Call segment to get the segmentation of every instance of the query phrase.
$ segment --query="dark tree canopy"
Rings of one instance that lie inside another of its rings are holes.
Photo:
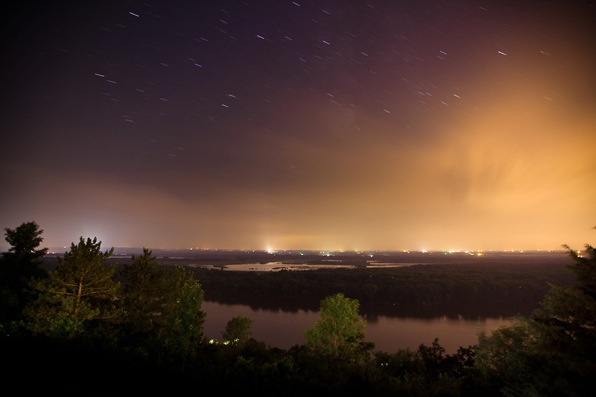
[[[326,298],[321,301],[319,313],[319,319],[312,328],[305,330],[306,345],[316,351],[327,356],[339,357],[343,355],[352,355],[360,350],[364,343],[366,322],[359,318],[359,301],[346,297],[341,293],[337,293]]]
[[[485,373],[495,377],[495,382],[505,395],[559,395],[582,396],[596,388],[596,363],[594,359],[596,352],[596,252],[592,246],[586,244],[584,253],[580,253],[564,245],[574,263],[570,267],[577,275],[577,284],[568,286],[552,285],[539,308],[529,317],[521,317],[516,320],[513,326],[505,327],[494,332],[489,336],[481,335],[479,339],[479,351],[477,365]]]
[[[81,335],[89,335],[91,331],[95,332],[102,328],[102,323],[115,321],[118,315],[116,305],[120,284],[114,280],[115,264],[107,264],[106,260],[113,254],[113,248],[102,253],[100,240],[81,237],[78,244],[72,243],[70,250],[60,257],[55,270],[49,273],[49,278],[35,283],[35,288],[39,291],[40,299],[27,310],[30,330],[34,332],[60,338],[69,338]]]
[[[47,253],[47,248],[37,249],[38,246],[42,243],[43,239],[40,235],[44,232],[39,227],[36,222],[32,221],[30,222],[26,222],[14,229],[5,228],[6,241],[11,245],[8,252],[19,255],[28,255],[33,259],[41,257]]]
[[[242,344],[248,341],[252,336],[251,328],[253,320],[247,317],[243,316],[236,316],[227,322],[225,332],[222,332],[222,336],[225,342],[228,342],[234,344]]]
[[[133,255],[130,264],[123,267],[120,272],[123,282],[123,288],[122,292],[125,309],[124,318],[127,325],[129,334],[137,334],[142,338],[149,336],[155,330],[156,324],[156,319],[161,312],[161,308],[165,291],[164,278],[167,270],[159,265],[151,250],[144,248],[140,256]]]
[[[107,263],[114,249],[102,251],[100,241],[82,238],[57,260],[57,267],[44,278],[31,278],[21,285],[36,287],[21,316],[0,322],[0,351],[14,373],[4,372],[6,379],[21,379],[23,368],[36,375],[43,393],[53,386],[55,390],[78,390],[84,394],[129,395],[143,393],[181,393],[198,384],[215,388],[226,394],[257,391],[262,394],[297,396],[305,395],[421,396],[501,397],[508,396],[581,396],[594,394],[596,367],[596,251],[589,244],[582,253],[565,246],[574,263],[570,266],[577,277],[575,282],[551,286],[538,309],[529,317],[518,317],[513,325],[479,337],[478,344],[449,355],[436,339],[431,346],[420,345],[417,351],[399,350],[394,353],[374,351],[374,344],[365,340],[365,321],[359,317],[360,301],[335,292],[320,301],[318,322],[305,332],[305,346],[297,345],[287,350],[269,347],[251,337],[252,319],[242,316],[231,318],[222,334],[226,343],[212,343],[203,337],[203,325],[206,315],[201,309],[205,293],[199,279],[205,273],[194,273],[190,267],[160,264],[149,249],[122,266],[117,278],[116,263]],[[20,258],[35,262],[44,250],[37,249],[41,232],[34,224],[7,232],[13,246],[2,258],[2,276]],[[2,316],[6,315],[11,291],[2,277]],[[440,275],[440,267],[425,266],[425,271]]]
[[[123,267],[120,271],[124,286],[122,290],[123,309],[123,320],[129,342],[134,343],[137,348],[158,351],[160,360],[178,359],[184,361],[193,355],[203,336],[203,325],[205,314],[201,309],[204,293],[200,283],[194,277],[192,272],[180,266],[160,266],[149,248],[144,248],[140,256],[133,255],[130,264]]]
[[[18,319],[25,306],[31,301],[35,299],[35,294],[29,285],[31,280],[46,278],[47,272],[40,267],[41,259],[47,252],[47,248],[37,249],[43,240],[41,236],[43,232],[34,221],[24,223],[14,229],[5,228],[5,239],[10,245],[9,250],[3,254],[0,264],[0,323],[4,323]]]

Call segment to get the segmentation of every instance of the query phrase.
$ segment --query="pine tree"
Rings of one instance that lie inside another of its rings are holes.
[[[8,252],[3,253],[0,263],[0,321],[5,327],[9,327],[9,323],[19,320],[24,308],[32,301],[36,299],[35,291],[30,288],[31,279],[42,279],[47,277],[47,273],[41,266],[41,259],[47,252],[47,248],[37,249],[43,240],[41,236],[43,232],[35,222],[26,222],[14,229],[5,228],[5,239],[10,245]]]
[[[147,339],[153,334],[156,324],[156,317],[161,314],[165,290],[164,281],[166,274],[166,269],[159,265],[151,250],[144,248],[142,254],[138,256],[133,255],[130,264],[123,267],[120,272],[123,282],[122,294],[124,309],[124,319],[128,337]]]
[[[77,246],[72,242],[70,250],[58,259],[56,270],[49,272],[49,279],[36,281],[33,285],[39,292],[39,299],[27,309],[28,327],[32,332],[58,338],[69,339],[80,336],[99,337],[108,328],[110,324],[118,320],[119,312],[117,305],[120,287],[119,283],[114,281],[115,264],[106,264],[106,260],[113,254],[113,248],[104,252],[101,251],[101,243],[96,238],[83,240],[82,236]]]

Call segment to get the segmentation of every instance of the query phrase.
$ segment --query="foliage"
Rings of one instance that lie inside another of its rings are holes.
[[[156,319],[156,341],[160,346],[165,357],[173,357],[181,359],[183,363],[194,356],[198,346],[203,338],[203,325],[206,314],[200,310],[204,297],[204,293],[199,281],[195,279],[191,272],[180,266],[175,266],[167,272],[164,282],[167,287],[164,292],[160,314]]]
[[[128,345],[142,350],[148,355],[150,351],[158,355],[159,360],[166,361],[177,359],[185,360],[194,354],[203,336],[202,326],[205,314],[200,310],[204,296],[200,283],[188,270],[179,266],[168,267],[160,266],[150,250],[143,247],[143,254],[137,257],[133,255],[130,265],[126,265],[119,271],[124,285],[122,295],[124,311],[123,320],[126,331],[124,337]]]
[[[47,248],[39,249],[35,249],[41,244],[43,240],[41,236],[44,230],[41,230],[36,222],[32,221],[23,223],[15,229],[5,228],[6,241],[11,245],[8,252],[17,255],[27,255],[32,259],[40,258],[47,253]]]
[[[5,240],[11,245],[8,251],[3,254],[0,264],[0,322],[6,326],[9,322],[18,320],[24,308],[32,301],[36,299],[35,291],[30,288],[29,284],[32,279],[42,279],[47,277],[47,272],[40,267],[41,259],[47,252],[47,248],[37,249],[43,240],[41,236],[43,232],[35,222],[26,222],[14,229],[5,228]]]
[[[127,395],[145,393],[180,394],[196,383],[226,393],[257,391],[266,395],[302,396],[306,395],[429,396],[588,396],[596,387],[593,375],[596,371],[596,251],[588,244],[583,254],[566,247],[574,263],[571,268],[577,277],[576,284],[552,285],[538,308],[528,317],[518,316],[512,326],[501,328],[489,335],[480,334],[478,345],[460,349],[454,354],[447,354],[437,339],[430,346],[422,345],[415,351],[373,352],[374,344],[364,341],[366,323],[359,318],[360,301],[340,293],[330,294],[320,301],[319,319],[313,328],[305,330],[306,343],[287,350],[271,348],[251,337],[252,320],[242,316],[231,318],[221,336],[234,343],[211,344],[202,338],[205,315],[201,310],[204,294],[202,283],[192,269],[174,265],[161,265],[146,247],[118,272],[123,285],[116,281],[115,264],[106,264],[114,249],[102,252],[100,241],[81,238],[78,245],[73,244],[47,278],[31,276],[26,267],[16,267],[15,275],[36,288],[22,317],[30,333],[1,334],[0,350],[11,369],[2,374],[8,379],[17,379],[23,368],[38,375],[39,393],[70,388],[86,394]],[[41,241],[41,232],[34,223],[6,234],[14,246],[3,258],[3,262],[18,255],[34,263],[46,252],[35,248]],[[367,276],[363,282],[340,280],[347,289],[352,285],[369,299],[379,298],[382,280]],[[287,274],[280,285],[287,291],[293,291],[301,286]],[[408,277],[434,272],[427,266],[410,273],[402,272]],[[435,268],[454,288],[454,280]],[[432,286],[452,295],[442,283]],[[314,280],[322,274],[314,271],[307,276]],[[67,381],[63,375],[66,369],[70,373]]]
[[[161,313],[163,302],[163,295],[166,286],[164,282],[166,274],[166,269],[159,265],[151,250],[144,248],[140,256],[133,255],[130,263],[119,270],[119,274],[122,278],[122,295],[123,305],[125,309],[123,314],[127,335],[132,338],[141,338],[145,339],[152,334],[156,326],[155,318]]]
[[[39,280],[33,283],[34,288],[39,292],[39,299],[26,309],[27,323],[28,329],[35,333],[60,338],[73,338],[84,334],[89,335],[100,332],[108,323],[118,320],[119,312],[116,302],[118,298],[120,284],[114,281],[115,266],[105,263],[113,252],[113,248],[104,252],[101,251],[101,243],[95,238],[86,240],[81,237],[77,246],[73,242],[69,251],[65,253],[63,258],[58,258],[58,263],[56,269],[50,272],[48,279]]]
[[[364,351],[365,352],[372,347],[364,342],[366,322],[359,318],[359,303],[357,300],[345,297],[341,292],[328,297],[321,301],[318,321],[312,328],[305,330],[306,345],[310,348],[322,355],[336,358],[353,356]]]
[[[573,263],[570,267],[577,277],[577,284],[570,286],[552,286],[541,307],[535,311],[530,320],[530,324],[534,337],[534,355],[540,364],[539,369],[535,371],[536,386],[541,393],[580,395],[596,388],[596,362],[594,358],[596,354],[596,252],[592,246],[587,245],[583,256],[566,246]]]
[[[252,337],[251,330],[252,323],[252,319],[244,316],[236,316],[227,322],[225,332],[222,332],[222,336],[225,342],[228,342],[234,344],[241,345],[245,343]]]
[[[475,257],[473,262],[467,258],[444,259],[446,264],[425,264],[402,267],[355,269],[316,269],[305,271],[253,272],[214,271],[198,267],[193,270],[201,282],[208,299],[230,304],[244,304],[268,310],[283,310],[292,311],[300,309],[317,310],[322,299],[338,292],[359,300],[361,310],[370,315],[432,317],[447,315],[452,316],[462,316],[472,319],[482,316],[497,317],[501,316],[530,315],[548,292],[550,282],[564,285],[573,283],[573,275],[565,268],[569,258],[563,252],[535,255],[529,253],[519,254],[513,258],[494,256]]]
[[[483,378],[483,382],[507,396],[524,395],[522,394],[535,395],[531,380],[531,360],[531,339],[529,325],[526,318],[520,317],[514,321],[512,326],[500,328],[489,335],[483,333],[479,335],[478,353],[475,364]]]
[[[565,246],[574,262],[570,267],[577,275],[577,284],[569,286],[552,285],[540,308],[536,309],[530,317],[519,317],[512,327],[505,327],[494,332],[490,336],[482,335],[479,340],[479,352],[476,365],[484,375],[486,381],[494,385],[505,395],[510,396],[532,395],[539,396],[557,395],[582,396],[595,388],[596,358],[596,257],[594,249],[590,245],[586,245],[585,255],[581,255]]]
[[[476,352],[475,347],[461,348],[454,354],[446,354],[444,349],[439,343],[438,339],[435,339],[431,346],[421,345],[414,352],[408,349],[400,350],[393,354],[386,352],[375,352],[375,363],[382,372],[387,375],[394,386],[394,391],[399,395],[418,396],[441,395],[465,395],[469,391],[478,391],[478,386],[472,381],[478,376],[473,367]]]

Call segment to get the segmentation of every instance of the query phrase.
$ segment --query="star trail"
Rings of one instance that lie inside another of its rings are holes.
[[[83,237],[97,237],[106,246],[155,248],[369,250],[457,250],[560,249],[562,244],[580,247],[593,240],[596,215],[596,158],[592,148],[596,130],[596,9],[591,1],[185,1],[9,2],[3,6],[2,119],[0,225],[6,229],[34,219],[44,231],[44,246],[63,247]]]

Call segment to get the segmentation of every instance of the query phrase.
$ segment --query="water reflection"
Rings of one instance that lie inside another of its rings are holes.
[[[489,333],[501,326],[511,325],[511,319],[502,317],[470,319],[461,317],[445,316],[432,318],[392,317],[376,315],[370,318],[362,317],[367,321],[366,340],[374,342],[376,350],[393,353],[400,349],[416,350],[420,344],[431,345],[434,339],[438,338],[441,346],[450,354],[455,353],[460,346],[467,347],[476,343],[479,331]],[[207,314],[204,329],[205,336],[222,341],[221,334],[225,329],[226,324],[232,317],[243,316],[253,319],[252,334],[255,339],[262,341],[272,347],[277,347],[286,349],[298,344],[304,344],[304,330],[313,326],[318,319],[318,312],[303,310],[290,311],[254,309],[247,305],[226,304],[210,301],[203,301],[202,310]]]

